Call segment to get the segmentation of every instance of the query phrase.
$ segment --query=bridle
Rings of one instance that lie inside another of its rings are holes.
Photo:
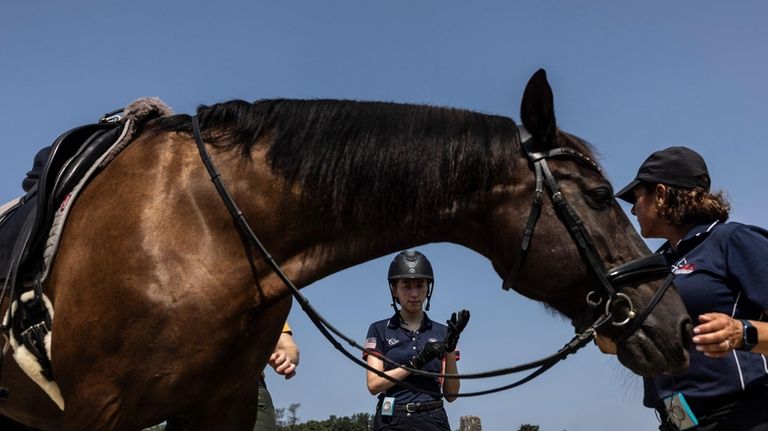
[[[541,152],[533,151],[535,140],[524,127],[518,126],[519,141],[535,174],[535,186],[531,210],[525,226],[522,243],[513,263],[512,268],[506,277],[502,286],[505,291],[511,289],[525,260],[541,210],[544,198],[544,184],[549,191],[549,196],[558,217],[567,229],[587,267],[591,269],[597,280],[597,289],[589,292],[585,298],[587,305],[586,311],[572,321],[577,333],[599,329],[609,322],[621,330],[618,336],[614,338],[615,342],[623,341],[639,327],[660,301],[670,286],[674,277],[670,270],[670,264],[662,254],[655,254],[631,261],[607,271],[581,219],[560,189],[558,182],[549,168],[548,159],[570,159],[598,173],[603,173],[595,161],[578,151],[565,147],[560,147]],[[617,286],[659,279],[666,276],[664,281],[647,305],[640,313],[636,312],[633,302],[625,293],[618,291]],[[601,304],[604,304],[601,315],[596,315]]]
[[[552,193],[551,198],[559,215],[569,230],[586,260],[598,277],[607,295],[604,313],[581,330],[577,326],[577,335],[554,354],[536,361],[512,367],[472,374],[447,374],[428,372],[407,367],[382,355],[377,356],[384,362],[395,367],[401,367],[416,375],[437,378],[477,379],[500,376],[530,370],[535,370],[513,383],[481,391],[453,394],[439,393],[420,389],[407,382],[397,380],[370,366],[345,349],[333,335],[338,337],[357,350],[368,352],[365,348],[338,330],[316,311],[285,274],[255,234],[225,186],[203,142],[197,116],[191,116],[193,135],[202,160],[218,192],[236,224],[237,229],[248,241],[249,245],[258,248],[268,265],[286,286],[312,322],[331,344],[350,360],[381,377],[412,390],[439,397],[446,396],[468,397],[489,394],[516,387],[538,376],[569,355],[575,352],[592,340],[598,328],[609,321],[618,326],[627,326],[624,331],[627,336],[638,327],[659,301],[671,283],[672,275],[667,276],[664,285],[657,291],[652,300],[640,314],[635,315],[632,303],[625,294],[617,293],[612,283],[634,281],[659,278],[670,271],[665,259],[656,255],[630,262],[605,273],[598,254],[578,216],[560,191],[557,182],[551,173],[546,162],[548,158],[571,158],[599,171],[597,164],[587,157],[570,148],[559,148],[542,153],[526,152],[536,174],[536,189],[533,206],[527,223],[521,252],[504,284],[504,288],[508,289],[518,272],[527,251],[536,223],[540,214],[543,197],[543,177]],[[613,312],[620,301],[625,301],[630,308],[626,318],[620,322],[612,322]],[[603,300],[603,296],[590,292],[586,301],[595,311]]]

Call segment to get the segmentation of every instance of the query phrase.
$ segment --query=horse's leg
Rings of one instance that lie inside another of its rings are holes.
[[[2,385],[7,387],[10,391],[8,399],[0,401],[0,415],[5,416],[28,426],[30,430],[55,431],[61,429],[61,423],[62,413],[49,397],[19,368],[9,351],[3,359],[2,378]],[[0,426],[0,430],[13,429]]]
[[[258,381],[261,369],[256,364],[266,363],[273,350],[290,308],[292,298],[288,297],[278,303],[258,313],[254,321],[254,334],[263,333],[254,339],[253,349],[248,349],[244,352],[243,361],[238,361],[241,365],[228,366],[226,372],[217,375],[216,383],[229,391],[212,394],[195,407],[196,416],[187,421],[184,427],[185,431],[206,431],[214,429],[233,431],[252,431],[256,420],[258,401]],[[266,373],[272,369],[267,367]]]
[[[248,408],[242,407],[235,408],[231,405],[225,404],[221,405],[208,405],[204,407],[205,411],[205,415],[200,417],[192,423],[187,425],[184,429],[186,431],[205,431],[216,430],[239,431],[253,431],[256,420],[256,398],[254,397],[252,406]]]
[[[258,398],[257,381],[244,383],[240,382],[239,390],[230,394],[228,398],[213,397],[211,401],[198,406],[198,413],[193,419],[183,421],[183,428],[175,428],[187,431],[203,431],[216,430],[239,431],[253,431],[256,420]],[[238,384],[234,382],[223,382],[228,385]]]
[[[131,352],[130,356],[144,354],[143,361],[117,353],[82,363],[72,356],[67,365],[82,364],[74,369],[62,369],[62,374],[77,376],[61,386],[67,402],[64,417],[64,431],[134,431],[172,416],[183,418],[184,429],[190,431],[217,429],[251,431],[255,422],[259,375],[273,349],[291,305],[291,297],[286,298],[264,310],[252,311],[243,320],[248,322],[242,328],[228,328],[232,335],[226,345],[210,341],[214,336],[213,332],[224,332],[224,326],[216,326],[206,334],[202,328],[195,339],[177,340],[169,344],[156,346],[165,351],[159,364],[152,362],[151,357],[159,355],[147,346],[140,352]],[[193,354],[207,358],[203,368],[191,361]],[[162,381],[168,377],[161,370],[174,369],[171,383]]]
[[[83,377],[82,384],[78,386],[78,398],[69,400],[66,404],[62,430],[66,431],[105,430],[117,430],[126,428],[118,428],[118,424],[122,405],[119,394],[119,389],[91,376]]]

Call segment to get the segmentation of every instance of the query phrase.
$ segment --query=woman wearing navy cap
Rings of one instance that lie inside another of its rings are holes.
[[[415,375],[403,368],[389,364],[382,359],[381,355],[412,368],[437,373],[454,374],[458,373],[456,365],[457,356],[456,345],[459,335],[469,320],[469,312],[465,310],[451,316],[447,326],[432,321],[423,310],[425,302],[428,311],[434,278],[432,267],[427,257],[417,251],[404,251],[396,256],[390,266],[388,277],[395,313],[391,318],[375,322],[370,325],[366,339],[364,356],[369,366],[384,373],[393,379],[409,384],[412,388],[398,384],[367,370],[367,387],[371,394],[378,395],[374,426],[374,430],[450,430],[441,394],[450,402],[457,397],[449,395],[459,393],[459,379],[446,378],[444,382],[432,377]],[[398,311],[397,303],[402,307]]]
[[[637,218],[643,237],[667,239],[658,252],[668,254],[675,276],[674,282],[695,324],[688,371],[674,375],[664,374],[645,379],[644,405],[657,409],[661,422],[660,430],[684,429],[758,431],[768,430],[768,363],[765,356],[768,352],[768,264],[768,232],[762,228],[726,221],[729,216],[729,204],[721,192],[711,193],[709,173],[702,156],[687,147],[671,147],[652,154],[641,166],[635,179],[618,193],[617,197],[633,204],[632,212]],[[609,341],[601,338],[598,343],[604,351],[616,351]]]

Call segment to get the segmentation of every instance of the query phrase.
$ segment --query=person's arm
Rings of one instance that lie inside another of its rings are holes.
[[[269,363],[277,374],[284,375],[286,379],[290,379],[296,374],[295,370],[299,363],[299,359],[300,355],[298,347],[295,343],[292,336],[289,332],[283,332],[280,336],[274,351],[270,357]]]
[[[760,309],[768,308],[768,268],[763,264],[764,257],[768,252],[768,233],[762,229],[753,226],[743,225],[734,230],[728,239],[724,254],[729,284],[741,288],[740,296]],[[732,349],[742,347],[744,326],[740,320],[732,318],[727,314],[711,312],[699,315],[699,325],[695,327],[693,340],[695,348],[710,357],[722,357],[728,355]],[[751,324],[757,328],[758,336],[758,343],[751,351],[757,353],[768,353],[768,323],[750,320]]]
[[[743,335],[744,327],[741,321],[722,313],[706,313],[699,316],[700,324],[694,328],[694,335],[693,339],[696,349],[711,357],[724,357],[733,349],[741,347],[743,343]],[[755,353],[768,354],[768,322],[748,320],[758,330],[758,344],[750,351]]]
[[[455,394],[459,392],[460,386],[460,380],[452,378],[445,378],[444,381],[442,390],[444,394]],[[445,362],[445,369],[444,374],[458,374],[455,352],[446,353]],[[458,397],[445,395],[445,399],[449,402],[453,401]]]
[[[393,387],[395,383],[382,377],[371,371],[367,371],[367,386],[370,393],[374,395],[384,392]],[[411,374],[411,373],[403,368],[399,367],[385,372],[383,373],[399,381],[404,379]],[[367,354],[367,362],[369,366],[379,371],[384,371],[384,362],[373,354]]]

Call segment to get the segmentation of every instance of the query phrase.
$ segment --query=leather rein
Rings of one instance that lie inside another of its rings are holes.
[[[671,283],[670,267],[662,256],[654,255],[632,261],[606,272],[595,248],[579,217],[560,191],[557,181],[552,175],[546,162],[548,158],[571,158],[600,172],[599,168],[595,162],[578,152],[568,148],[557,148],[544,153],[526,152],[536,174],[536,190],[521,249],[510,273],[505,279],[503,288],[510,288],[524,260],[542,205],[544,180],[551,192],[550,196],[561,219],[579,248],[586,263],[596,273],[603,293],[590,292],[587,296],[588,315],[594,316],[598,306],[606,299],[603,314],[594,319],[590,317],[584,327],[576,326],[577,334],[554,354],[538,360],[512,367],[471,374],[446,374],[429,372],[411,368],[390,359],[383,355],[377,356],[384,362],[395,367],[401,367],[413,374],[435,378],[477,379],[501,376],[531,370],[529,374],[512,383],[481,391],[451,394],[423,390],[403,381],[392,378],[382,371],[373,368],[344,348],[334,335],[361,352],[367,352],[365,348],[330,324],[309,302],[285,274],[255,234],[228,191],[207,150],[203,141],[197,116],[191,116],[192,130],[199,153],[213,183],[236,224],[238,231],[249,241],[250,245],[256,247],[272,270],[285,285],[312,322],[329,342],[346,357],[358,365],[392,382],[412,390],[438,397],[446,396],[467,397],[489,394],[513,388],[533,379],[590,342],[598,329],[609,321],[616,326],[625,326],[619,339],[624,339],[636,330],[661,299]],[[642,312],[637,314],[629,297],[613,288],[615,284],[658,279],[669,274],[650,302]],[[618,308],[618,304],[629,308],[623,319],[616,321],[613,317]],[[521,134],[526,133],[523,128],[519,128]],[[521,141],[524,145],[530,138]]]

